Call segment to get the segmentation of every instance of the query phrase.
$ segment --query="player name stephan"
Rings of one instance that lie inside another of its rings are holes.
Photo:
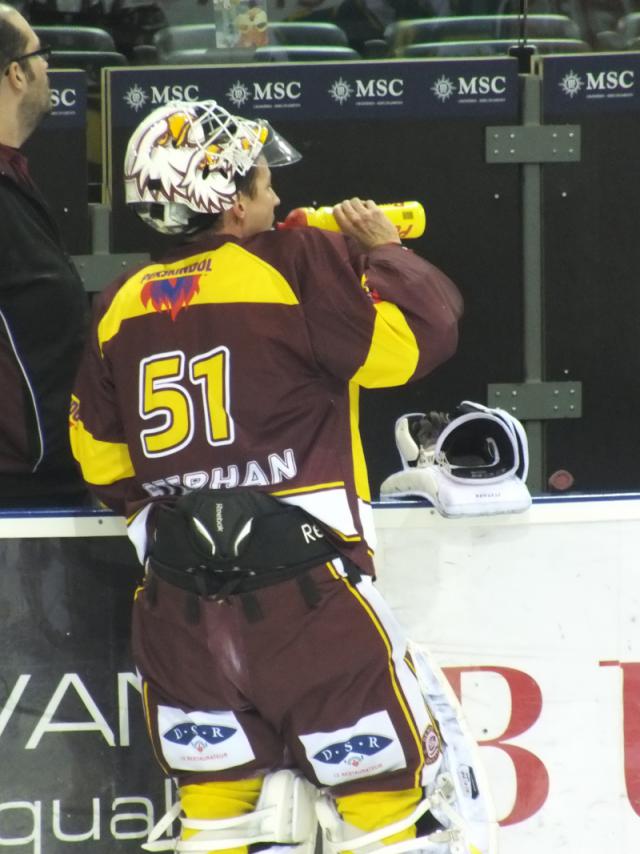
[[[225,467],[214,467],[210,471],[200,470],[167,476],[150,482],[143,483],[143,487],[150,495],[155,497],[184,491],[208,488],[213,489],[234,488],[240,486],[254,487],[274,485],[294,478],[297,474],[298,470],[293,449],[287,448],[280,454],[270,453],[265,461],[249,460],[244,465],[231,464]]]

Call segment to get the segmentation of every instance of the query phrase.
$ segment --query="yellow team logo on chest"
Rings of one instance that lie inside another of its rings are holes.
[[[298,305],[298,300],[291,286],[280,272],[266,262],[234,243],[230,242],[211,252],[197,254],[186,258],[175,264],[155,264],[148,266],[131,277],[117,293],[110,307],[100,322],[98,330],[99,344],[103,345],[118,333],[123,321],[152,313],[167,312],[174,321],[186,307],[209,304],[252,303],[272,303],[284,305]]]

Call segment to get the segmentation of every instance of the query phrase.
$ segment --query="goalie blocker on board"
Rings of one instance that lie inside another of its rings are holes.
[[[497,408],[492,409],[470,401],[462,401],[452,416],[439,412],[405,414],[396,421],[395,437],[403,468],[390,476],[381,484],[381,499],[386,501],[419,497],[427,498],[444,517],[460,517],[522,512],[531,507],[531,497],[526,485],[528,469],[528,447],[526,434],[520,422],[507,411]]]

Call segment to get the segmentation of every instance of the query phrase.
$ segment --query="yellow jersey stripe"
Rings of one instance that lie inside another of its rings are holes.
[[[274,303],[294,306],[299,302],[293,290],[282,274],[269,264],[236,244],[229,242],[213,252],[196,254],[180,261],[178,265],[169,263],[151,265],[136,273],[120,288],[98,326],[98,342],[101,348],[118,333],[123,322],[140,316],[167,311],[175,318],[185,306],[231,303]],[[168,283],[184,279],[184,288],[180,291]]]
[[[89,483],[95,485],[108,485],[123,479],[135,476],[135,472],[126,443],[114,443],[98,440],[86,429],[82,421],[78,419],[71,422],[70,437],[71,449],[74,457],[80,465],[84,479]]]
[[[278,496],[298,494],[306,493],[310,494],[327,490],[345,487],[344,481],[338,481],[321,484],[316,484],[309,486],[296,488],[288,490],[282,490],[269,493],[274,496]]]
[[[354,535],[348,536],[343,534],[339,531],[335,529],[331,529],[334,534],[339,537],[342,541],[347,542],[361,542],[363,538],[359,535]]]
[[[360,391],[359,386],[352,382],[349,385],[350,422],[351,430],[351,441],[355,488],[358,497],[367,502],[371,501],[370,488],[366,463],[359,428],[359,399]]]
[[[352,381],[359,385],[372,388],[402,385],[408,382],[415,372],[419,357],[419,349],[415,336],[401,310],[394,304],[384,301],[375,303],[376,315],[371,344],[366,360],[353,377]]]
[[[341,580],[368,615],[371,621],[380,635],[387,650],[389,673],[393,689],[418,749],[421,760],[415,774],[414,781],[414,786],[420,786],[421,775],[425,762],[422,740],[418,732],[414,721],[398,682],[393,663],[393,655],[390,641],[386,632],[371,607],[353,585],[346,578],[339,574],[332,563],[326,564],[335,578]]]

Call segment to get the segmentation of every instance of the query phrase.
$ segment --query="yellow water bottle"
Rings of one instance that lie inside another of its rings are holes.
[[[378,206],[387,217],[396,227],[401,239],[410,239],[419,238],[424,233],[426,226],[426,216],[423,206],[417,201],[383,204]],[[317,208],[307,207],[293,209],[279,226],[285,228],[308,227],[317,227],[332,231],[341,231],[333,215],[331,206]]]

